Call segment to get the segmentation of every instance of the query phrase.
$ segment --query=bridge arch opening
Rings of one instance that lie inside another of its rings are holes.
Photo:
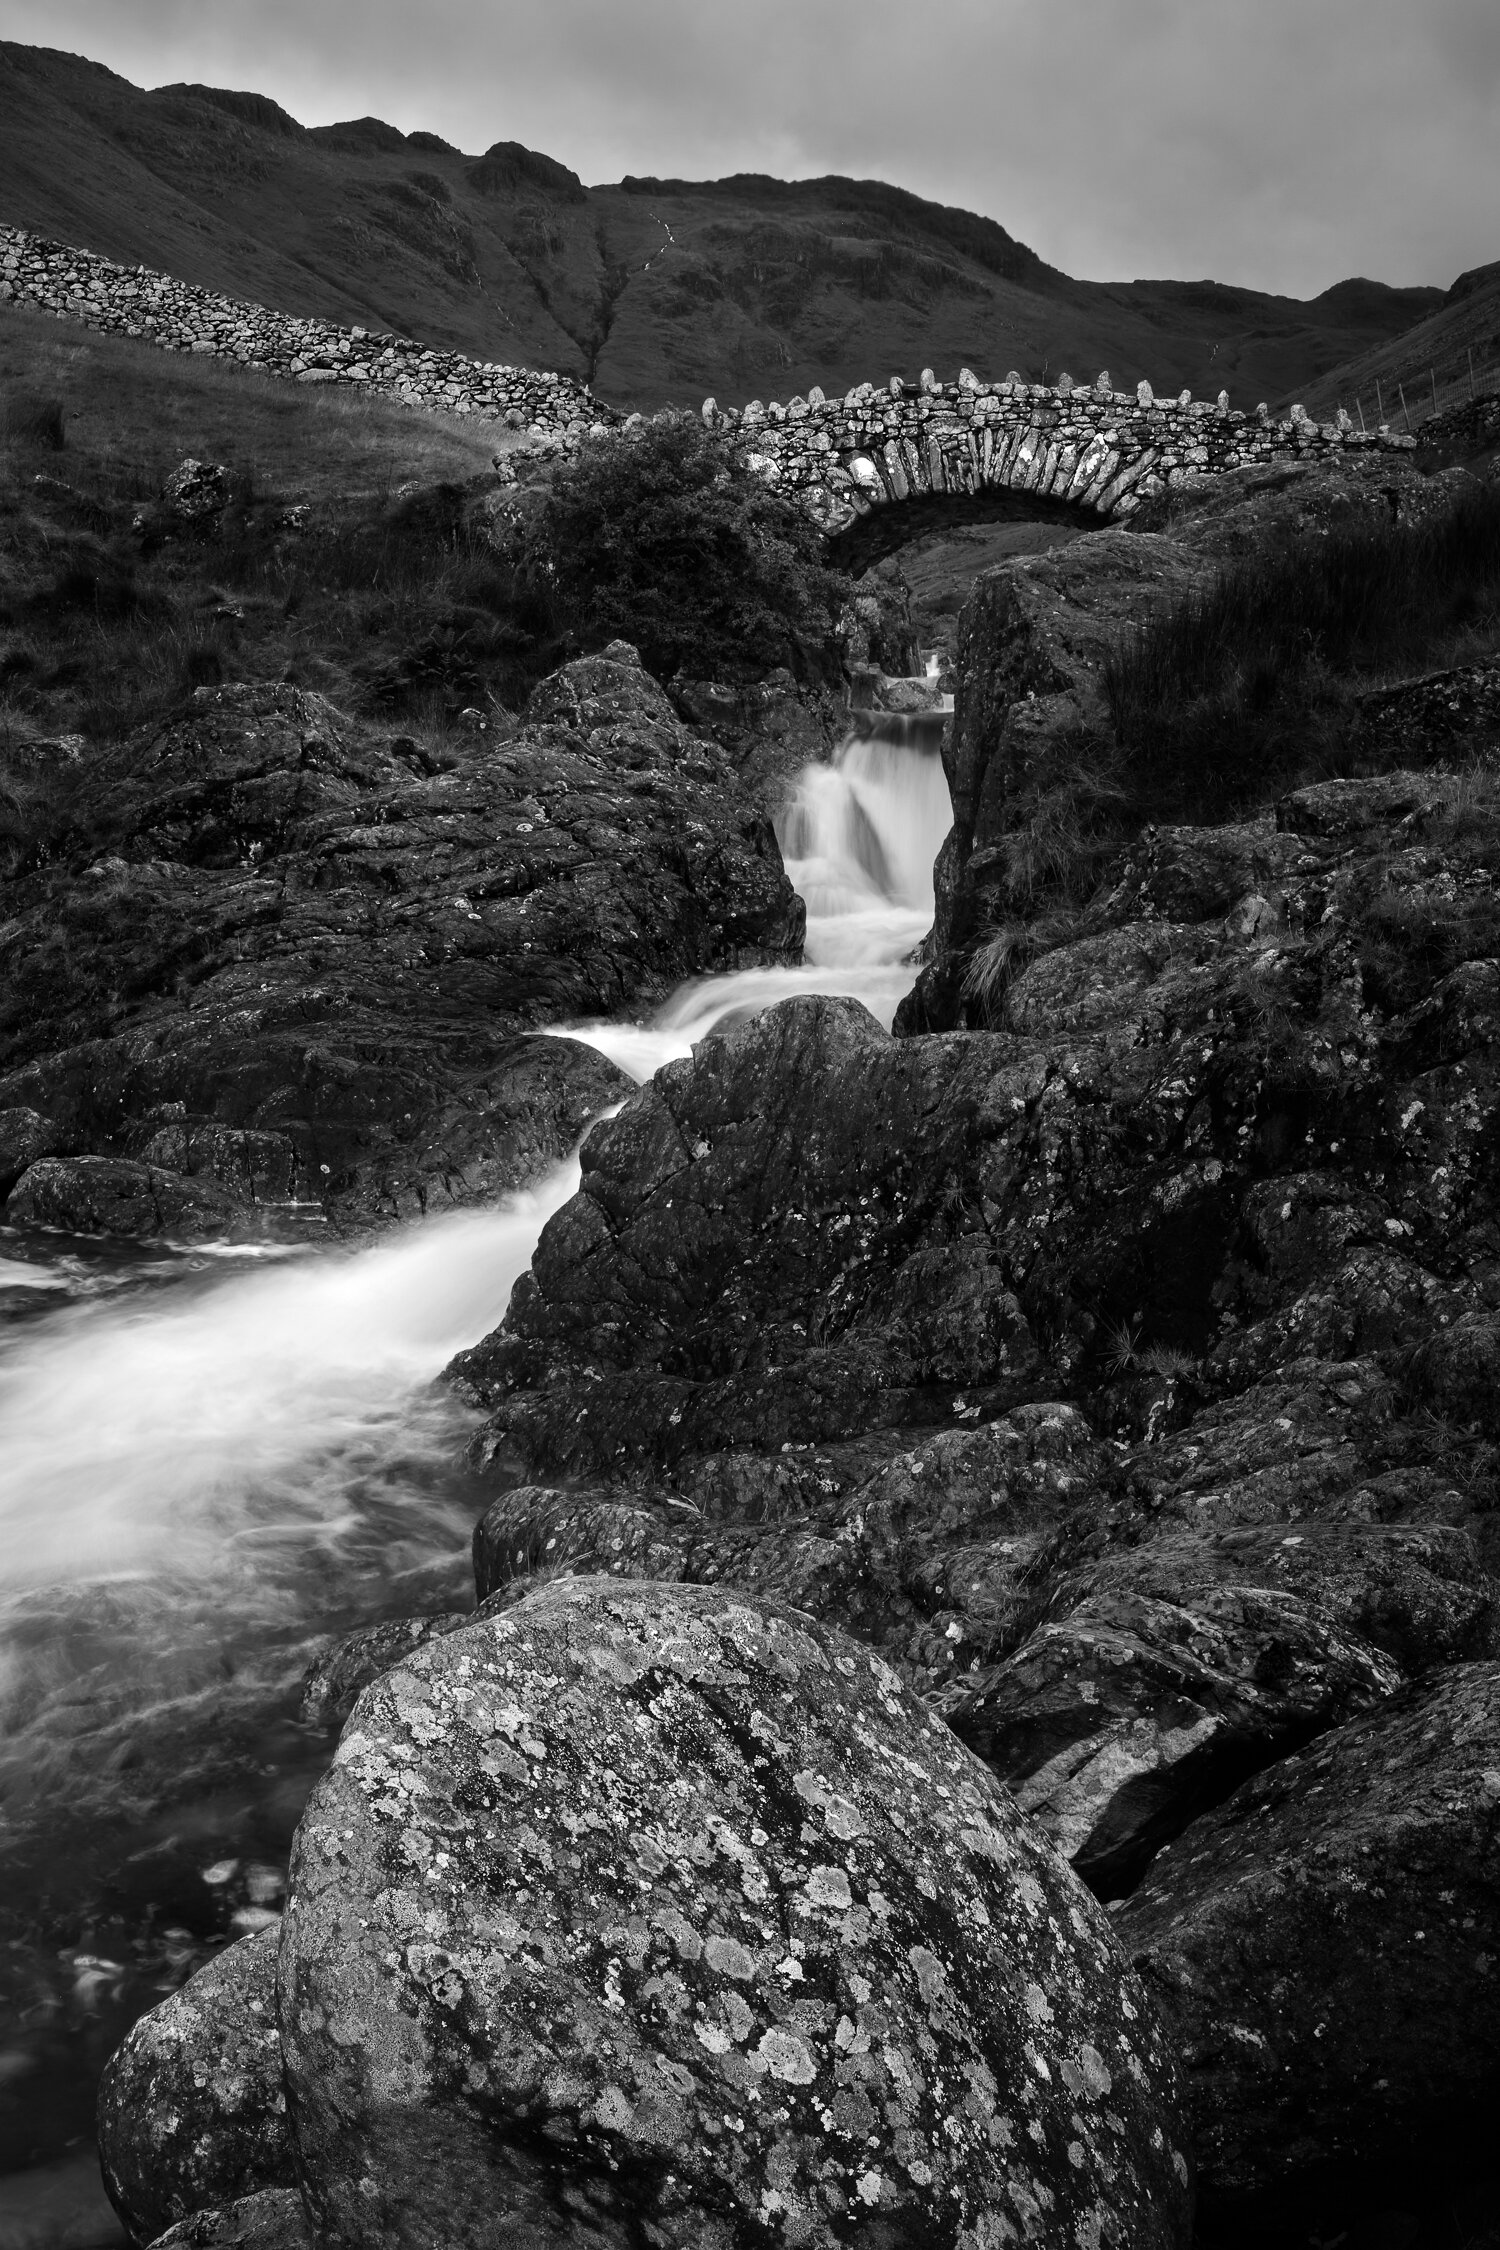
[[[948,491],[914,493],[903,500],[883,500],[828,537],[827,550],[830,561],[857,577],[878,562],[905,547],[927,541],[963,526],[1027,526],[1052,535],[1038,537],[1032,544],[1045,547],[1113,528],[1112,520],[1068,501],[1002,488],[991,488],[972,493]],[[1017,544],[1015,552],[1029,551],[1026,544]]]

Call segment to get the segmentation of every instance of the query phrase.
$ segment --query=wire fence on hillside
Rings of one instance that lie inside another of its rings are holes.
[[[1384,427],[1415,432],[1434,416],[1500,392],[1500,339],[1500,335],[1477,347],[1465,347],[1460,356],[1423,365],[1419,363],[1370,377],[1352,396],[1341,397],[1340,403],[1362,430]]]

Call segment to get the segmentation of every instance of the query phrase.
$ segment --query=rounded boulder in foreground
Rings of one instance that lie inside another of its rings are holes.
[[[152,2243],[174,2224],[208,2207],[294,2183],[294,2160],[286,2121],[276,2010],[277,1930],[269,1927],[214,1956],[181,1988],[136,2022],[105,2067],[98,2100],[97,2125],[102,2175],[107,2191],[134,2242]]]
[[[322,2250],[357,2244],[711,2250],[770,2245],[988,2250],[1029,2242],[1073,2250],[1163,2250],[1188,2243],[1192,2194],[1163,2035],[1100,1910],[987,1771],[873,1653],[797,1614],[709,1589],[586,1578],[556,1581],[515,1608],[433,1642],[365,1691],[300,1827],[280,1956],[280,2006],[288,2095],[303,2188]]]

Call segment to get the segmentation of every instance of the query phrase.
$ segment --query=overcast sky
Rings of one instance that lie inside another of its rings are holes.
[[[1051,262],[1085,278],[1214,277],[1305,296],[1351,274],[1445,286],[1464,268],[1500,258],[1500,0],[0,0],[0,28],[9,38],[82,52],[149,86],[183,78],[266,91],[307,124],[371,113],[474,149],[513,138],[560,158],[592,183],[636,172],[711,178],[739,170],[880,177],[993,216]]]

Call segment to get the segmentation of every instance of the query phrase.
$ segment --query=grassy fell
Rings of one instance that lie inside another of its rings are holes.
[[[513,683],[512,648],[500,626],[496,566],[465,505],[490,470],[498,433],[421,415],[378,400],[302,389],[242,370],[0,313],[0,754],[25,771],[29,743],[74,737],[104,743],[170,711],[195,687],[236,676],[281,679],[327,692],[356,710],[401,712],[417,724],[443,726],[456,708]],[[187,455],[229,467],[229,504],[210,531],[174,523],[158,500],[164,479]]]

